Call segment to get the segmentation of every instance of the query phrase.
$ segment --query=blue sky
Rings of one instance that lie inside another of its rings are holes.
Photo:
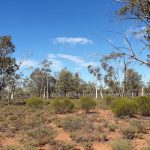
[[[109,53],[112,49],[106,40],[107,39],[114,40],[121,44],[122,40],[118,38],[114,34],[107,32],[108,30],[122,32],[126,32],[130,27],[134,27],[133,23],[120,22],[117,17],[114,16],[114,12],[120,7],[114,0],[0,0],[1,7],[0,8],[0,28],[1,30],[0,35],[11,35],[13,39],[13,42],[16,46],[16,50],[15,55],[19,61],[20,60],[24,59],[22,70],[26,76],[31,72],[25,69],[30,66],[35,67],[39,66],[39,63],[44,59],[48,59],[54,62],[52,68],[54,72],[66,67],[73,72],[80,71],[83,79],[88,80],[92,80],[92,78],[89,74],[87,70],[87,65],[90,64],[96,65],[100,59],[98,57],[92,56],[96,53],[105,54]],[[140,68],[145,76],[145,80],[149,80],[144,67]]]

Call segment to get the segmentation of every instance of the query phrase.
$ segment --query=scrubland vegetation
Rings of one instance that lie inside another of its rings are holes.
[[[141,97],[134,99],[130,99],[126,98],[122,99],[109,97],[111,99],[111,103],[108,104],[108,97],[96,100],[91,97],[82,97],[79,101],[79,99],[58,98],[54,98],[48,101],[37,97],[34,97],[29,99],[25,99],[22,104],[16,100],[11,105],[7,106],[1,105],[0,112],[0,139],[1,149],[6,150],[30,150],[42,149],[67,150],[74,149],[72,150],[81,149],[89,150],[96,149],[96,150],[100,147],[112,150],[135,150],[133,149],[142,150],[149,149],[150,145],[150,115],[144,108],[144,114],[141,108],[140,101],[148,104],[145,106],[148,106],[150,102],[150,97]]]
[[[0,149],[3,150],[150,150],[150,82],[146,82],[142,77],[141,72],[131,67],[135,62],[150,69],[150,57],[149,53],[150,47],[150,0],[119,0],[120,6],[116,13],[121,19],[132,21],[142,28],[128,36],[120,34],[124,41],[121,46],[116,46],[114,42],[109,42],[114,50],[108,54],[104,55],[99,58],[99,66],[88,65],[87,69],[91,75],[95,78],[95,82],[87,82],[82,79],[79,72],[73,73],[65,68],[56,73],[52,72],[52,62],[48,60],[43,60],[38,67],[32,69],[31,73],[28,77],[24,77],[19,71],[22,61],[20,63],[14,58],[15,46],[12,41],[11,36],[0,36]],[[139,51],[135,50],[131,38],[135,38],[135,36],[142,36],[140,40],[141,44]]]

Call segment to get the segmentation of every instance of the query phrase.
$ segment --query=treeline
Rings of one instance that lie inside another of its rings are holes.
[[[117,16],[126,21],[131,20],[134,22],[137,27],[137,30],[131,31],[129,35],[120,33],[115,33],[122,39],[123,43],[117,43],[110,41],[108,41],[112,47],[112,51],[111,53],[101,57],[100,60],[99,66],[95,67],[90,65],[88,68],[89,72],[94,76],[96,81],[93,83],[88,83],[83,80],[78,73],[73,74],[68,69],[64,69],[55,75],[52,75],[51,64],[54,62],[49,62],[48,60],[44,60],[39,68],[34,69],[31,74],[28,78],[23,78],[22,74],[18,74],[19,69],[22,62],[19,64],[16,63],[16,59],[12,55],[15,51],[15,47],[10,36],[1,36],[0,39],[0,99],[5,98],[3,99],[26,98],[32,96],[37,96],[49,99],[51,97],[59,96],[63,96],[73,98],[78,98],[82,96],[95,96],[97,99],[99,95],[102,98],[107,95],[117,96],[122,97],[129,97],[149,95],[150,93],[150,82],[145,84],[142,80],[142,75],[132,68],[133,62],[137,62],[141,65],[146,65],[149,70],[150,64],[150,57],[149,53],[150,47],[150,4],[149,0],[131,0],[128,1],[124,0],[120,0],[120,9],[116,11]],[[140,43],[140,49],[138,46],[135,50],[135,41]],[[133,45],[133,40],[135,40]]]
[[[78,98],[82,96],[95,96],[97,99],[99,95],[102,98],[107,95],[117,96],[122,97],[127,96],[131,97],[136,96],[144,96],[144,93],[148,95],[150,92],[150,82],[146,87],[142,81],[142,76],[137,72],[133,69],[129,67],[129,63],[127,63],[124,57],[119,57],[115,54],[111,54],[110,56],[104,56],[100,59],[100,63],[98,67],[88,66],[89,73],[94,74],[96,81],[94,82],[85,82],[80,76],[78,72],[74,74],[65,68],[60,71],[54,75],[52,73],[51,66],[53,62],[46,60],[42,61],[39,67],[34,69],[28,78],[24,78],[22,74],[18,73],[22,62],[19,64],[16,63],[16,59],[11,56],[15,51],[15,47],[13,44],[10,36],[2,36],[0,39],[0,69],[1,67],[0,76],[1,80],[0,81],[0,97],[4,99],[8,99],[8,100],[16,98],[28,98],[33,96],[37,96],[46,99],[53,97],[63,97]],[[122,66],[118,66],[122,62],[124,62]],[[117,65],[114,64],[115,61]]]

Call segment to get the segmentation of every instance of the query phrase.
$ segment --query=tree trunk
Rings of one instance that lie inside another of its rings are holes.
[[[144,87],[142,85],[141,95],[143,98],[144,94]]]
[[[46,90],[45,92],[46,87],[44,87],[43,98],[44,100],[46,97]]]
[[[47,80],[47,100],[49,97],[49,90],[48,79]]]
[[[100,89],[100,95],[102,99],[104,98],[103,95],[102,89]]]
[[[96,94],[95,92],[95,97],[97,100],[98,96],[98,89],[96,85],[95,88],[96,92],[95,90]]]

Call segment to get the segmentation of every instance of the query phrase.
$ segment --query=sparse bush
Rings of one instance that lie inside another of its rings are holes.
[[[98,140],[101,142],[105,142],[108,141],[107,135],[104,133],[100,135]]]
[[[112,150],[133,150],[134,149],[130,142],[126,140],[124,140],[120,139],[122,140],[117,140],[112,142],[111,144],[112,148]]]
[[[116,99],[115,97],[111,96],[107,96],[103,99],[105,100],[107,105],[111,105]]]
[[[125,99],[116,100],[111,106],[112,110],[116,115],[120,117],[123,116],[127,116],[131,117],[135,115],[137,113],[138,109],[138,105],[135,100],[132,100],[124,98]]]
[[[85,110],[86,114],[87,113],[91,110],[95,108],[96,104],[96,102],[90,97],[83,97],[80,99],[81,107],[81,108]]]
[[[74,104],[71,100],[64,98],[65,99],[56,98],[58,99],[54,99],[51,104],[51,106],[53,109],[55,113],[61,113],[72,112],[74,108]]]
[[[41,99],[37,97],[33,97],[31,98],[26,100],[26,104],[31,107],[36,108],[42,107],[43,103],[42,99]]]
[[[65,143],[61,141],[54,141],[56,140],[52,141],[50,144],[52,145],[52,150],[76,150],[75,147],[76,145],[75,144]]]
[[[140,150],[150,150],[150,146],[146,147],[145,147]]]
[[[32,129],[27,131],[27,135],[30,137],[31,137],[36,140],[37,140],[37,141],[39,145],[43,145],[49,143],[51,139],[52,140],[54,137],[54,131],[53,130],[46,127],[37,127],[39,128]]]
[[[115,131],[117,128],[118,127],[114,124],[111,123],[106,126],[108,127],[110,131]]]
[[[85,150],[95,150],[93,148],[93,144],[91,142],[87,142],[83,144]]]
[[[123,135],[123,138],[131,140],[135,138],[137,135],[138,131],[139,130],[135,127],[129,126],[131,127],[123,128],[121,131]]]
[[[139,110],[143,116],[150,116],[150,97],[139,97],[141,98],[137,98],[137,101],[139,105],[138,108],[139,106]]]
[[[58,119],[56,123],[59,127],[61,127],[66,130],[69,131],[74,131],[80,129],[85,126],[85,122],[82,118],[78,117],[65,117],[67,118],[63,118],[63,119],[59,121]]]
[[[9,146],[4,147],[0,150],[24,150],[22,148],[14,145],[11,145]]]
[[[131,120],[130,123],[132,126],[138,129],[138,133],[142,133],[146,134],[147,132],[145,125],[144,126],[143,122],[141,122],[138,120]]]

